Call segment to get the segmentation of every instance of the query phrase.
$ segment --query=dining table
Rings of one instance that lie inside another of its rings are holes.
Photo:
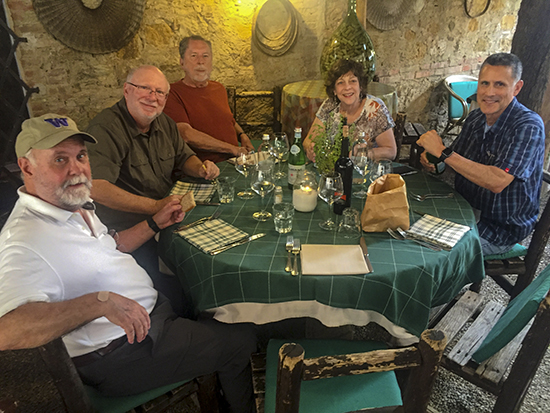
[[[424,171],[404,176],[407,191],[411,226],[420,216],[415,211],[432,215],[471,227],[451,250],[434,251],[409,240],[396,240],[385,232],[363,232],[373,270],[368,274],[292,275],[284,270],[287,259],[286,240],[288,235],[298,238],[302,244],[359,244],[359,238],[353,239],[344,238],[335,231],[325,231],[317,224],[329,214],[327,204],[320,199],[315,210],[308,213],[295,211],[292,231],[288,234],[280,234],[275,231],[273,219],[261,223],[253,219],[252,214],[260,209],[260,196],[247,200],[236,198],[231,204],[199,205],[186,214],[183,223],[189,223],[220,210],[220,219],[250,234],[265,233],[264,237],[230,249],[217,255],[207,255],[174,231],[179,224],[163,229],[159,239],[159,256],[179,279],[185,292],[185,299],[191,303],[196,313],[205,313],[223,323],[252,323],[260,325],[301,317],[310,317],[329,327],[350,325],[364,326],[372,322],[379,324],[391,334],[397,344],[408,345],[416,341],[428,324],[431,308],[450,302],[465,285],[483,280],[483,258],[474,213],[467,201],[444,182]],[[221,176],[236,176],[236,190],[242,190],[249,181],[236,172],[233,165],[227,161],[219,164]],[[454,198],[417,201],[410,194],[445,193],[454,192]],[[283,177],[281,183],[284,202],[292,202],[292,193]],[[366,200],[353,198],[351,206],[361,212]],[[273,198],[272,193],[265,198],[269,210],[272,206]],[[342,269],[347,262],[341,262]]]

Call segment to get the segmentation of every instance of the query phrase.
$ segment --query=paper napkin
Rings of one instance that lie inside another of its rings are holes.
[[[342,275],[365,274],[369,272],[361,249],[359,245],[335,245],[313,244],[303,244],[301,252],[302,275]]]

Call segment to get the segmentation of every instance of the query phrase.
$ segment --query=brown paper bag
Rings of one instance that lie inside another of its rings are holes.
[[[409,230],[409,208],[406,191],[406,184],[402,177],[398,174],[387,174],[375,180],[369,187],[365,204],[361,217],[362,229],[366,232],[384,232],[389,228],[395,229],[399,227],[405,230]]]

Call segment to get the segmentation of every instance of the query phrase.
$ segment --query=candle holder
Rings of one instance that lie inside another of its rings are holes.
[[[318,184],[313,173],[307,170],[305,170],[298,175],[296,182],[293,187],[293,197],[292,201],[295,209],[300,212],[312,212],[317,207],[318,189]]]

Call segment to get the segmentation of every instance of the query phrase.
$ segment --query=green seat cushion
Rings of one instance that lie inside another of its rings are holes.
[[[394,371],[383,372],[306,381],[302,381],[300,397],[300,412],[309,413],[338,413],[358,410],[366,408],[402,405],[401,395]],[[266,376],[265,413],[275,413],[275,407],[278,354],[280,348],[284,343],[293,342],[298,343],[305,349],[305,358],[319,357],[325,355],[337,355],[364,352],[388,348],[384,343],[364,341],[324,340],[279,340],[271,339],[268,345],[266,359]]]
[[[509,303],[504,313],[495,325],[472,357],[476,362],[481,363],[496,353],[509,343],[527,324],[536,313],[540,303],[545,297],[550,289],[550,264],[541,272],[537,278]]]
[[[472,95],[477,91],[477,81],[463,81],[461,82],[455,82],[450,84],[452,90],[465,100]],[[463,114],[463,107],[460,101],[453,96],[449,95],[449,118],[453,119],[460,118]]]
[[[191,380],[187,380],[167,385],[134,395],[128,396],[111,397],[103,395],[96,389],[87,385],[84,386],[95,410],[99,413],[124,413],[130,410],[156,398],[190,381]]]
[[[485,256],[484,259],[485,261],[494,260],[500,260],[526,256],[528,248],[520,244],[515,244],[512,249],[504,253],[500,254],[494,254]]]

